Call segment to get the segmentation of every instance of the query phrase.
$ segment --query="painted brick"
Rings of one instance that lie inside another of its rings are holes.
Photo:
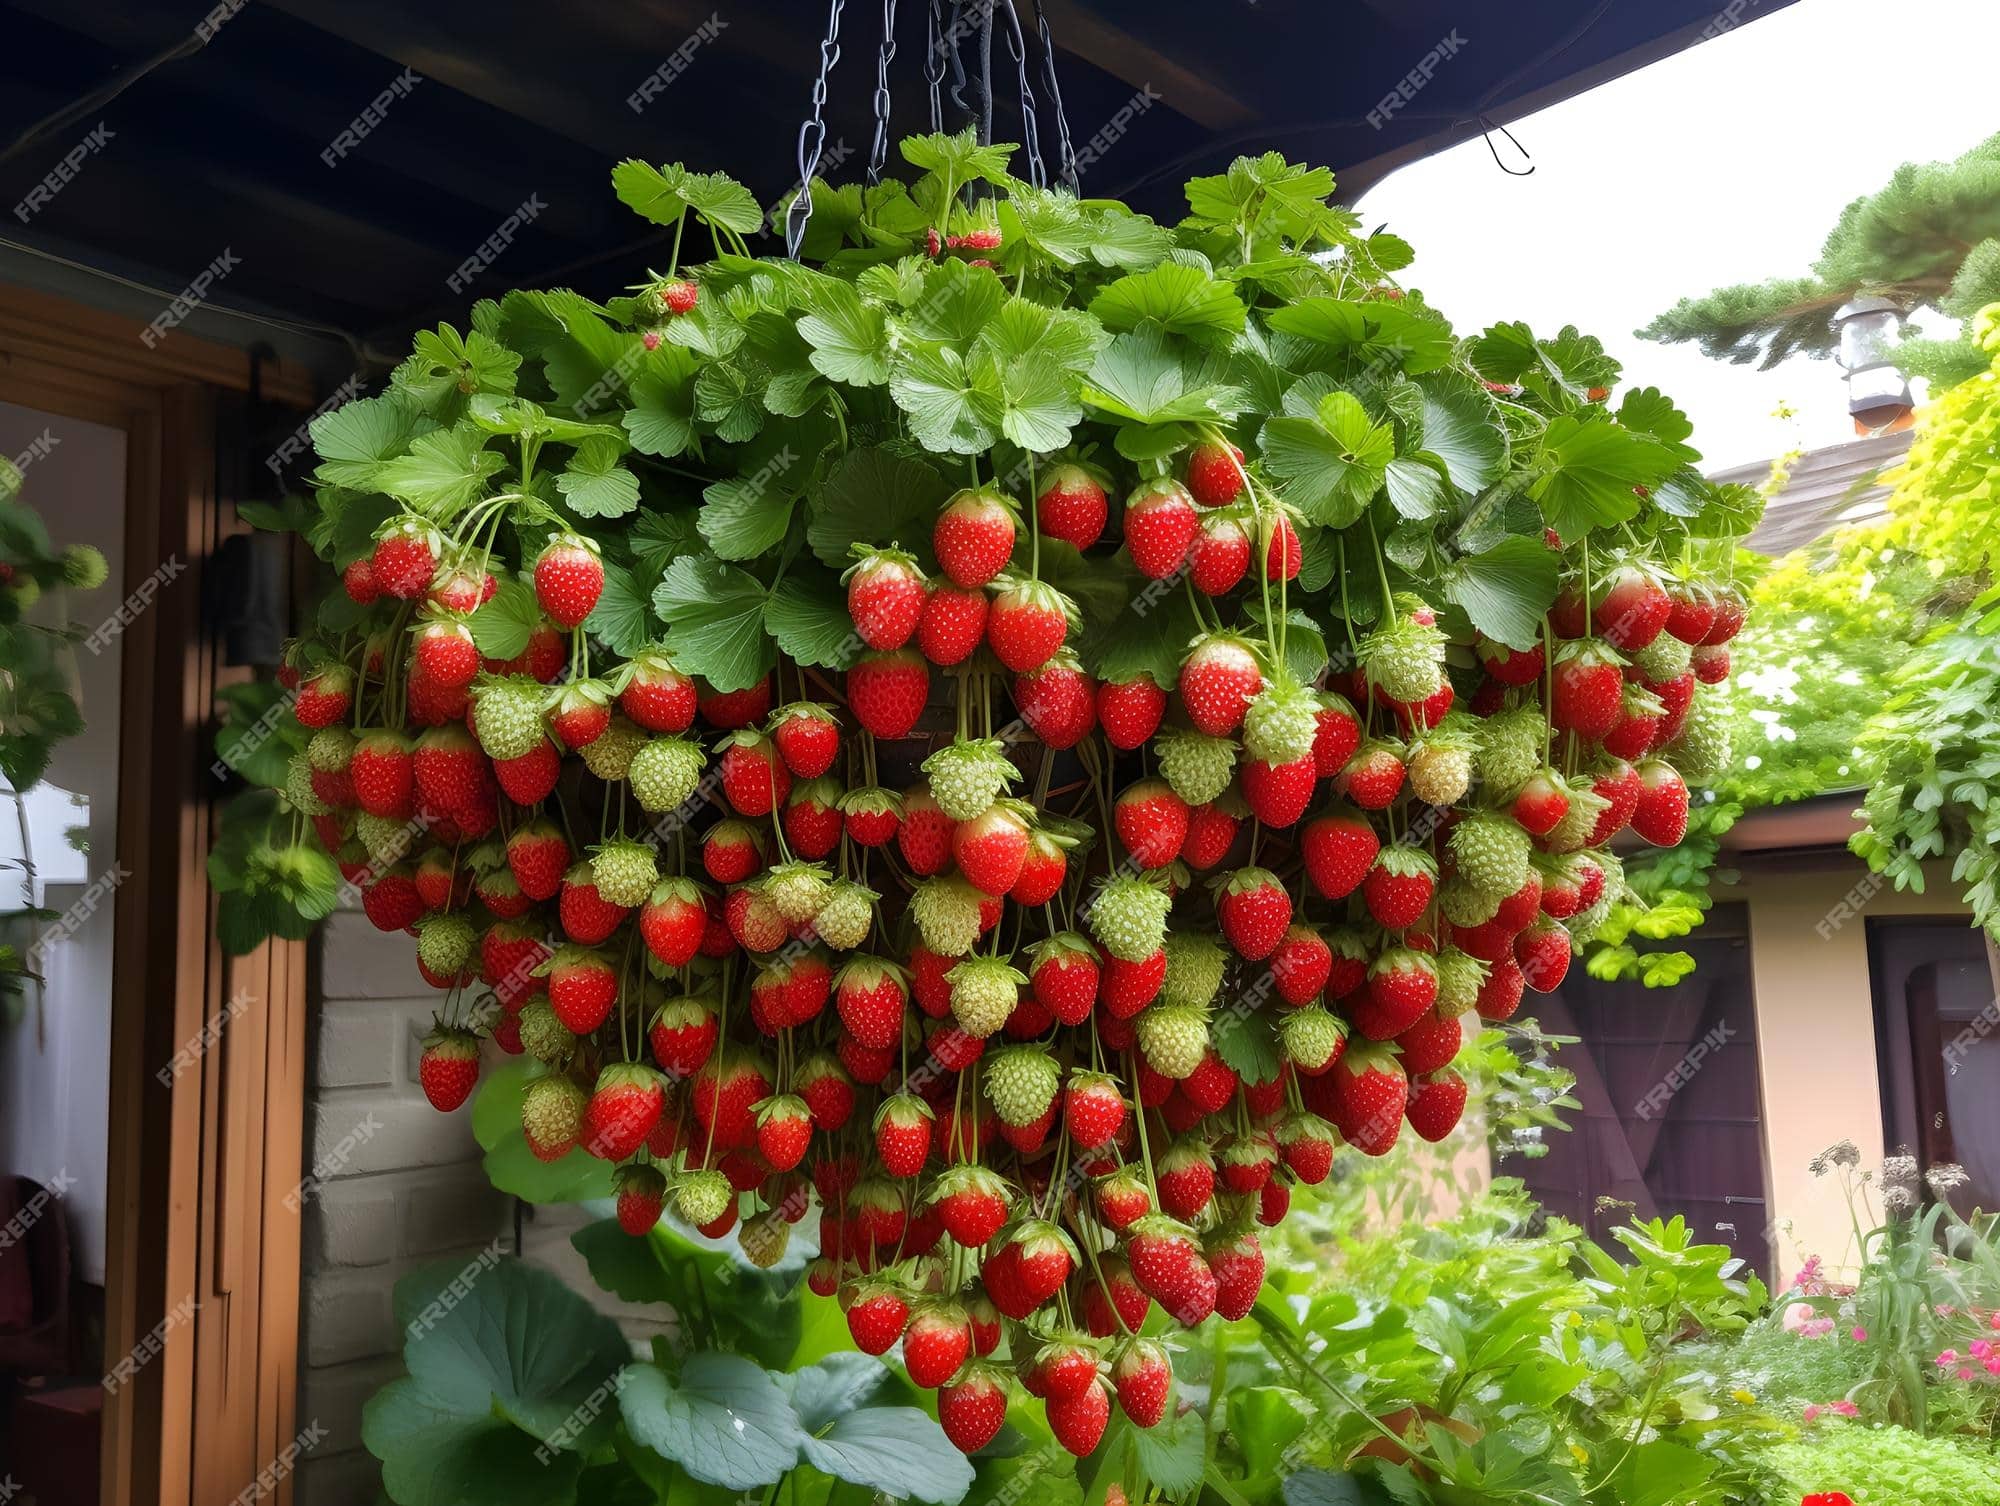
[[[315,1079],[318,1089],[390,1086],[395,1080],[397,1048],[404,1017],[373,1002],[329,1002],[319,1009]]]
[[[430,1175],[411,1180],[399,1200],[401,1216],[400,1251],[405,1256],[430,1258],[449,1251],[478,1249],[497,1234],[508,1233],[511,1248],[511,1224],[508,1200],[488,1183],[482,1171],[469,1175],[456,1169],[444,1176]]]
[[[322,934],[321,979],[323,994],[329,999],[405,999],[422,997],[431,992],[416,967],[414,943],[406,936],[385,936],[358,912],[338,912],[330,918]]]
[[[304,1305],[305,1361],[308,1366],[321,1367],[399,1353],[402,1339],[393,1314],[392,1289],[375,1270],[326,1272],[309,1283]]]
[[[390,1179],[324,1186],[318,1188],[306,1207],[305,1263],[308,1270],[336,1267],[381,1266],[393,1258],[397,1250],[398,1210],[397,1189]]]
[[[323,1098],[313,1107],[309,1134],[314,1172],[324,1180],[400,1169],[454,1164],[474,1159],[482,1154],[471,1129],[471,1101],[450,1114],[441,1114],[421,1098],[393,1098],[372,1094],[344,1094]]]
[[[323,1454],[328,1444],[322,1444],[314,1454],[301,1462],[295,1476],[294,1506],[353,1506],[378,1499],[381,1475],[379,1462],[364,1450],[355,1450],[334,1455]]]
[[[301,1428],[315,1422],[327,1431],[313,1452],[321,1457],[360,1446],[362,1410],[370,1396],[389,1381],[404,1373],[400,1356],[305,1370],[301,1377],[298,1407]]]

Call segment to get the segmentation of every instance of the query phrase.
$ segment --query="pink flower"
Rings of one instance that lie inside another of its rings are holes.
[[[1831,1404],[1830,1410],[1843,1417],[1850,1418],[1858,1416],[1859,1409],[1856,1404],[1848,1400],[1842,1399]]]
[[[1947,1348],[1939,1353],[1936,1357],[1935,1362],[1940,1367],[1948,1368],[1956,1363],[1959,1355],[1955,1349]]]
[[[1813,1423],[1821,1413],[1821,1408],[1816,1404],[1807,1404],[1803,1412],[1803,1418],[1806,1423]]]
[[[1993,1346],[1990,1341],[1981,1339],[1972,1341],[1967,1348],[1972,1358],[1984,1360],[1993,1353]]]
[[[1996,1310],[1989,1316],[1989,1327],[2000,1332],[2000,1310]]]
[[[2000,1355],[1987,1358],[1984,1362],[1984,1367],[1989,1374],[2000,1378]]]
[[[1868,1336],[1865,1327],[1857,1326],[1851,1330],[1851,1337],[1855,1342],[1860,1343],[1866,1342]]]
[[[1975,1372],[1969,1368],[1962,1367],[1957,1370],[1955,1378],[1962,1382],[1971,1381],[1975,1377]]]
[[[1834,1326],[1833,1319],[1819,1317],[1806,1320],[1800,1326],[1798,1332],[1802,1337],[1813,1338],[1821,1337],[1831,1332]]]

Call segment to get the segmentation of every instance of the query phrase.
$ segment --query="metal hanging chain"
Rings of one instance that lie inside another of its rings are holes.
[[[874,135],[866,171],[866,181],[871,186],[878,185],[886,159],[892,100],[889,85],[890,69],[896,55],[895,29],[896,19],[896,0],[884,0],[882,43],[878,55],[877,83],[874,98]]]
[[[1058,146],[1058,159],[1060,175],[1072,192],[1081,195],[1079,169],[1063,104],[1056,70],[1055,51],[1049,22],[1040,0],[1033,0],[1039,41],[1042,53],[1043,80],[1047,97],[1054,111]]]
[[[829,75],[841,56],[838,38],[845,0],[830,0],[828,28],[820,47],[820,65],[811,96],[812,115],[800,126],[797,151],[800,186],[786,214],[787,257],[797,261],[805,232],[813,211],[811,185],[820,163],[826,135],[823,113],[828,96]]]
[[[935,133],[943,131],[942,85],[945,69],[945,42],[942,0],[929,0],[927,16],[927,41],[924,70],[928,87],[931,131]]]
[[[1022,123],[1023,139],[1031,185],[1039,190],[1047,186],[1047,175],[1040,151],[1038,122],[1033,88],[1029,72],[1028,53],[1014,0],[1004,0],[1007,29],[1007,44],[1016,65]]]
[[[963,9],[965,0],[952,0],[950,22],[945,35],[946,48],[952,75],[952,83],[949,93],[953,104],[960,110],[970,114],[973,108],[965,94],[968,81],[960,46],[964,31]]]

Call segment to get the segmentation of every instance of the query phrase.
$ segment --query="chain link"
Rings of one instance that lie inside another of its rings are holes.
[[[927,19],[927,46],[924,68],[929,93],[930,125],[932,132],[941,132],[943,128],[942,100],[941,91],[945,68],[945,45],[942,0],[929,0]]]
[[[1035,98],[1029,71],[1028,53],[1014,0],[1000,0],[1004,4],[1007,27],[1007,44],[1016,66],[1022,122],[1023,140],[1031,185],[1039,190],[1047,186],[1046,170],[1041,156]]]
[[[828,27],[820,48],[820,65],[811,96],[812,115],[801,124],[798,136],[797,157],[800,187],[786,214],[787,257],[797,261],[805,232],[813,211],[811,186],[818,169],[825,143],[826,129],[823,114],[827,99],[830,73],[840,59],[839,32],[845,0],[830,0]]]
[[[1034,9],[1042,55],[1044,88],[1055,115],[1060,175],[1072,192],[1080,194],[1080,178],[1056,71],[1055,54],[1050,25],[1040,0],[1034,0]]]
[[[895,39],[896,0],[884,0],[882,41],[878,57],[877,82],[874,98],[874,135],[865,176],[870,187],[878,184],[886,161],[892,101],[889,85],[890,70],[897,51]]]

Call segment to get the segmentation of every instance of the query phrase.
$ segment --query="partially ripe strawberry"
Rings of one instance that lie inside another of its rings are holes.
[[[1261,555],[1263,577],[1269,581],[1294,581],[1303,565],[1302,543],[1290,519],[1279,511],[1263,531],[1264,544]]]
[[[1544,768],[1532,776],[1515,795],[1511,808],[1513,820],[1533,837],[1545,836],[1563,820],[1570,807],[1570,792],[1561,775],[1552,769]]]
[[[914,558],[899,550],[860,550],[860,560],[845,573],[848,612],[858,634],[869,648],[885,652],[903,647],[915,633],[925,600],[925,579]]]
[[[1592,621],[1597,633],[1614,648],[1628,654],[1649,646],[1667,625],[1674,604],[1657,577],[1641,567],[1626,564],[1611,574],[1593,608]]]
[[[1120,840],[1142,869],[1163,868],[1177,857],[1188,830],[1189,808],[1163,779],[1151,778],[1130,785],[1117,797],[1112,816]]]
[[[699,696],[693,679],[679,670],[662,650],[651,648],[641,651],[621,669],[612,686],[620,708],[635,724],[651,732],[677,734],[686,731],[695,719]]]
[[[1199,527],[1198,514],[1186,488],[1168,477],[1143,483],[1127,498],[1124,521],[1125,546],[1139,572],[1152,580],[1161,580],[1175,573],[1186,561]]]
[[[541,610],[562,629],[579,626],[595,607],[604,589],[604,567],[594,542],[574,533],[561,533],[552,538],[537,557],[533,571],[534,587]]]
[[[1560,985],[1572,960],[1573,948],[1569,932],[1559,924],[1545,917],[1539,919],[1515,939],[1514,953],[1521,977],[1526,986],[1540,993],[1551,992]]]
[[[352,706],[353,674],[344,664],[330,664],[301,682],[293,703],[293,714],[301,725],[311,729],[324,729],[344,720]]]
[[[1042,534],[1071,543],[1080,550],[1088,550],[1102,535],[1108,517],[1108,500],[1104,488],[1093,475],[1075,464],[1057,466],[1050,474],[1036,502],[1035,520]]]
[[[830,708],[812,702],[799,702],[774,711],[767,728],[785,765],[795,777],[806,780],[815,779],[828,771],[839,751],[839,724]]]
[[[1243,452],[1235,447],[1206,441],[1192,447],[1187,466],[1187,489],[1196,503],[1204,508],[1224,506],[1237,500],[1243,495]]]
[[[967,489],[953,495],[941,512],[933,531],[933,547],[941,569],[960,588],[971,589],[986,586],[1006,565],[1013,551],[1016,534],[1016,508],[996,491]]]
[[[1185,710],[1194,729],[1210,736],[1229,736],[1241,726],[1248,703],[1262,691],[1265,679],[1248,642],[1233,634],[1211,633],[1198,640],[1180,668],[1177,687]]]
[[[461,1106],[469,1097],[478,1079],[478,1037],[469,1029],[438,1024],[426,1037],[422,1045],[419,1061],[420,1084],[427,1100],[440,1112],[450,1112]]]
[[[1641,791],[1631,817],[1631,826],[1635,833],[1654,846],[1669,847],[1678,845],[1686,832],[1689,807],[1689,794],[1682,776],[1669,764],[1656,760],[1641,765],[1637,773]]]
[[[1248,574],[1252,553],[1251,537],[1239,520],[1230,514],[1216,513],[1203,517],[1189,555],[1189,578],[1197,591],[1210,597],[1220,597],[1235,589]]]
[[[1553,696],[1549,720],[1557,730],[1571,732],[1590,740],[1599,740],[1616,726],[1623,712],[1623,661],[1603,644],[1586,642],[1567,645],[1559,652],[1553,675]]]
[[[1014,581],[993,598],[987,619],[986,638],[995,655],[1007,668],[1018,673],[1041,668],[1061,648],[1071,624],[1072,606],[1062,595],[1042,581]]]

